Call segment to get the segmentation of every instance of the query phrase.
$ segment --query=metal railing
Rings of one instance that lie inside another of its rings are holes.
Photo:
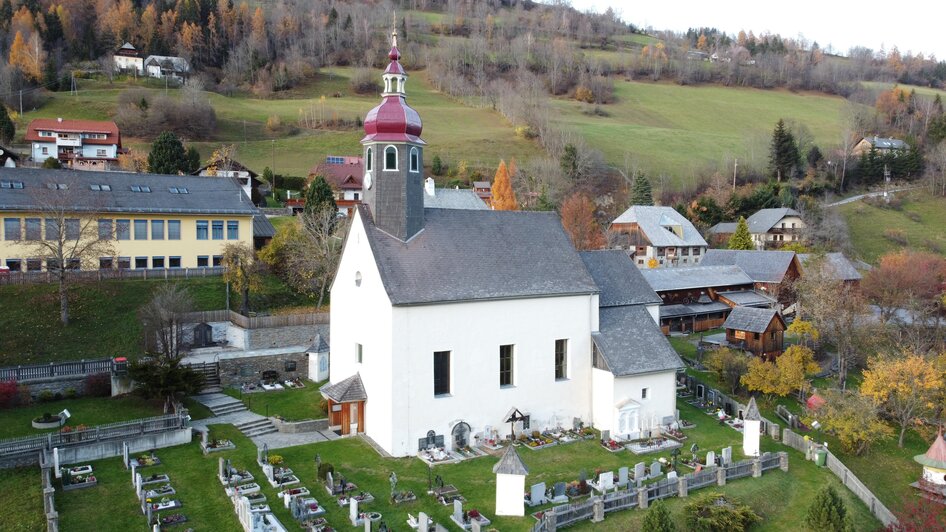
[[[9,381],[24,382],[33,380],[72,376],[81,376],[102,373],[110,373],[112,369],[112,358],[104,358],[103,359],[72,361],[0,368],[0,381]]]
[[[112,280],[125,280],[172,279],[219,276],[225,272],[225,267],[202,267],[198,268],[119,269],[79,270],[66,270],[66,278],[71,281],[79,281],[94,282]],[[58,272],[42,271],[36,271],[18,272],[14,271],[0,275],[0,285],[21,285],[51,283],[58,282]]]

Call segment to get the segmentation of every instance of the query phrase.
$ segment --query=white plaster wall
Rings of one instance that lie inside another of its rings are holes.
[[[660,304],[653,304],[645,306],[648,312],[654,320],[655,323],[659,325],[660,321],[659,312]]]
[[[611,426],[612,432],[617,425],[618,410],[614,405],[627,399],[631,399],[641,405],[639,411],[640,428],[644,430],[659,426],[662,418],[666,416],[674,416],[676,408],[676,391],[675,370],[614,378]],[[642,391],[644,387],[648,388],[648,399],[641,399]]]
[[[496,515],[501,516],[524,516],[524,496],[525,476],[519,475],[497,474],[496,485]]]
[[[591,332],[593,295],[459,303],[394,308],[393,391],[392,404],[394,429],[392,447],[386,447],[395,457],[416,454],[418,440],[431,430],[444,435],[448,447],[452,446],[451,429],[460,421],[468,422],[474,435],[488,425],[505,433],[508,429],[504,416],[513,406],[531,416],[531,430],[543,430],[554,415],[565,426],[575,417],[591,420]],[[451,395],[444,397],[433,397],[433,355],[434,351],[451,351]],[[501,388],[499,384],[499,345],[515,344],[514,386]],[[568,379],[556,381],[554,370],[554,347],[556,339],[569,339]],[[337,337],[333,328],[333,347]]]
[[[616,401],[614,394],[614,375],[608,371],[593,368],[591,371],[592,375],[591,388],[592,386],[593,415],[592,419],[594,427],[600,430],[612,430],[615,425],[616,411],[614,406]]]
[[[54,137],[52,142],[32,142],[32,159],[38,162],[42,162],[49,157],[58,157],[58,153]],[[42,154],[42,148],[47,148],[47,154]]]
[[[367,394],[365,421],[366,433],[385,449],[391,451],[392,433],[392,309],[369,245],[360,213],[356,211],[332,288],[333,300],[330,313],[331,360],[330,369],[330,380],[333,384],[360,371]],[[357,364],[356,346],[359,342],[363,347],[363,364]],[[361,285],[356,287],[356,272],[361,272]],[[397,394],[402,395],[405,391],[398,389]]]
[[[117,145],[111,145],[83,144],[82,149],[82,156],[89,158],[117,158]],[[105,149],[105,155],[101,156],[97,153],[99,149]]]
[[[743,451],[746,456],[759,456],[760,452],[760,438],[761,422],[757,420],[744,420],[743,441]]]

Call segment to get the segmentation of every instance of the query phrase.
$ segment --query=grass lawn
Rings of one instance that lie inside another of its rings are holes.
[[[906,247],[946,254],[946,198],[930,195],[925,189],[901,196],[904,201],[901,210],[877,208],[860,201],[841,206],[841,212],[847,221],[853,248],[864,260],[875,264],[883,254],[897,251]],[[903,246],[884,237],[884,233],[889,230],[898,230],[903,232],[908,242],[908,246]]]
[[[615,81],[616,103],[600,107],[611,115],[606,117],[583,114],[584,105],[572,100],[554,100],[555,119],[564,126],[575,129],[593,147],[602,151],[610,163],[622,168],[626,163],[626,154],[650,176],[668,175],[672,186],[692,182],[696,173],[708,168],[713,170],[734,156],[739,158],[740,166],[747,164],[761,167],[767,164],[768,146],[773,128],[779,119],[793,120],[808,127],[820,146],[833,145],[840,131],[842,109],[846,104],[843,98],[814,93],[794,93],[784,90],[764,90],[717,86],[683,86],[667,83],[633,82]]]
[[[284,225],[292,223],[296,218],[295,216],[278,216],[269,218],[269,220],[277,230]]]
[[[46,413],[57,414],[65,408],[69,410],[71,417],[66,424],[70,426],[85,425],[89,427],[110,423],[163,415],[162,402],[153,403],[135,395],[116,397],[102,397],[90,398],[86,397],[41,403],[7,410],[0,410],[0,439],[43,434],[47,432],[54,432],[59,429],[38,430],[31,427],[31,420]]]
[[[321,405],[322,398],[318,390],[325,382],[316,383],[306,380],[306,388],[243,394],[238,389],[230,387],[223,390],[226,394],[243,401],[251,411],[264,416],[273,416],[278,415],[290,421],[326,418],[327,414]]]
[[[417,459],[383,459],[359,439],[344,439],[328,442],[271,451],[279,455],[328,510],[328,520],[338,528],[347,528],[347,509],[338,507],[315,482],[314,455],[319,454],[324,462],[333,464],[337,472],[377,498],[364,508],[381,512],[388,524],[400,530],[408,515],[424,511],[446,526],[452,508],[439,505],[426,494],[428,469]],[[232,507],[215,477],[218,457],[230,458],[236,467],[249,469],[259,480],[263,473],[255,463],[256,449],[251,442],[231,426],[212,425],[212,437],[232,439],[237,445],[237,450],[203,456],[197,443],[156,451],[163,464],[146,473],[168,472],[191,526],[199,530],[235,529],[236,522]],[[720,489],[749,504],[766,519],[758,530],[797,530],[799,520],[821,486],[829,484],[839,487],[837,479],[791,450],[789,472],[769,472],[760,479],[739,479]],[[93,463],[100,484],[94,488],[65,493],[57,490],[56,501],[63,530],[78,531],[141,529],[144,520],[137,507],[129,477],[117,457]],[[609,453],[592,440],[535,451],[520,449],[520,455],[530,471],[526,484],[575,480],[582,469],[593,475],[594,469],[612,470],[641,461],[649,463],[659,455],[635,456],[629,452]],[[495,477],[491,470],[497,458],[483,457],[458,464],[437,466],[432,473],[457,486],[468,501],[464,507],[480,509],[500,531],[528,530],[534,521],[530,518],[499,518],[495,516]],[[711,417],[681,402],[681,414],[698,424],[687,432],[700,447],[702,452],[732,444],[736,460],[741,457],[741,436],[735,430],[717,425]],[[38,523],[41,507],[36,470],[19,470],[0,479],[0,497],[15,494],[16,501],[35,484],[34,497],[22,497],[22,503],[13,507],[17,522]],[[609,515],[596,529],[615,530],[637,530],[645,512],[632,510]],[[854,517],[855,530],[870,530],[877,526],[866,507],[843,487],[840,491]],[[400,489],[412,489],[420,500],[395,508],[386,502],[390,489],[387,476],[396,471]],[[263,481],[263,490],[282,523],[291,524],[288,512],[275,499],[275,490]],[[682,525],[681,508],[686,501],[673,499],[667,502],[678,524]],[[763,450],[786,450],[782,445],[763,439]],[[108,501],[109,512],[100,512],[102,502]],[[586,524],[578,528],[587,529],[594,525]]]
[[[0,366],[120,356],[135,357],[141,350],[141,336],[137,310],[149,300],[154,289],[164,282],[180,283],[186,286],[194,300],[196,310],[224,309],[226,305],[226,286],[221,277],[167,281],[159,280],[128,280],[72,284],[70,288],[70,324],[64,328],[59,321],[58,288],[56,284],[16,285],[0,286],[0,299],[3,311],[0,315],[0,326],[5,332],[0,338]],[[275,276],[266,275],[261,293],[251,295],[251,308],[260,311],[313,305],[312,300],[291,290]],[[236,299],[232,299],[231,306],[237,307]]]

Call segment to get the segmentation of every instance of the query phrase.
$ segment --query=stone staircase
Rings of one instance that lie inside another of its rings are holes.
[[[219,376],[219,366],[216,362],[212,363],[190,364],[189,367],[204,377],[204,385],[199,393],[203,395],[222,392],[221,382]]]
[[[275,433],[277,429],[269,418],[262,417],[262,418],[241,423],[235,423],[234,426],[242,432],[246,436],[250,438],[261,435]]]
[[[239,400],[232,397],[221,394],[217,394],[221,397],[216,397],[212,400],[206,401],[200,401],[210,409],[214,416],[221,416],[234,413],[247,411],[246,406]]]

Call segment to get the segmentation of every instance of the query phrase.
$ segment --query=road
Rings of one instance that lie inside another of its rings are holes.
[[[873,192],[854,196],[835,202],[826,204],[825,207],[834,207],[858,201],[865,198],[883,196],[884,191]],[[902,187],[888,190],[887,193],[893,193],[901,191],[909,190],[921,187],[923,185],[914,185],[916,186]]]

